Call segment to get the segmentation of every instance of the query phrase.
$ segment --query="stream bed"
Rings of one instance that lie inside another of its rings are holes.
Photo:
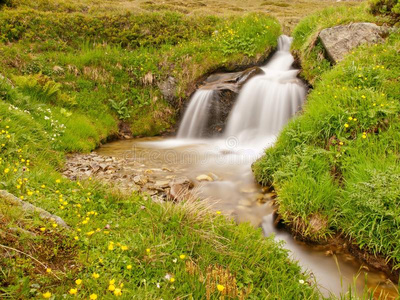
[[[389,299],[395,299],[397,295],[396,287],[383,273],[367,267],[357,260],[346,251],[345,247],[338,247],[311,245],[296,240],[283,228],[279,228],[274,225],[273,215],[274,209],[273,200],[274,196],[256,183],[250,168],[251,162],[255,160],[258,153],[254,152],[252,147],[240,149],[235,138],[227,139],[206,139],[186,140],[159,138],[140,138],[142,139],[122,140],[106,144],[95,152],[100,156],[111,156],[121,161],[127,169],[147,176],[149,182],[158,182],[184,176],[194,183],[194,188],[197,192],[198,197],[214,210],[233,217],[238,222],[249,222],[255,227],[262,227],[265,235],[274,234],[276,239],[284,241],[284,247],[290,250],[291,257],[299,262],[303,269],[312,273],[323,294],[327,296],[331,293],[337,296],[346,292],[351,284],[356,286],[360,295],[365,288],[372,289],[377,297],[382,293]],[[213,181],[203,181],[196,180],[201,174],[210,177]],[[263,141],[267,146],[275,141],[272,136],[269,141]],[[126,176],[115,171],[116,176]]]

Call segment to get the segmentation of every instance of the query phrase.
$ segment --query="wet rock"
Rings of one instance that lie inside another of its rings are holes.
[[[250,68],[245,70],[245,71],[229,73],[219,73],[210,75],[205,81],[205,85],[201,88],[216,90],[229,90],[237,94],[242,86],[250,79],[253,77],[264,73],[260,68],[256,67]]]
[[[213,180],[214,179],[207,175],[203,174],[198,176],[197,175],[196,180],[200,182],[207,181],[212,182]]]
[[[170,186],[174,185],[175,184],[184,185],[182,186],[187,186],[188,188],[192,188],[194,185],[192,181],[187,177],[186,176],[182,176],[182,177],[175,178],[171,183]]]
[[[217,181],[221,179],[215,174],[211,172],[207,174],[214,180],[215,181]]]
[[[145,185],[149,181],[147,176],[142,175],[138,175],[134,177],[133,180],[136,184],[141,185]]]
[[[169,187],[170,181],[166,180],[159,180],[161,181],[156,181],[154,185],[155,188],[160,189],[165,189]]]
[[[206,134],[211,135],[217,135],[221,133],[225,127],[230,110],[231,111],[241,87],[250,79],[255,76],[264,73],[259,67],[253,67],[240,72],[226,73],[219,73],[210,75],[205,81],[201,89],[213,90],[214,94],[211,105],[210,104],[211,109],[209,113],[209,121],[206,129],[205,130]]]
[[[373,44],[384,42],[384,38],[388,35],[388,29],[372,23],[355,23],[348,25],[341,25],[325,29],[320,32],[319,37],[329,57],[333,63],[337,63],[343,59],[345,55],[355,48],[365,43]]]
[[[80,179],[86,179],[90,177],[94,177],[98,180],[108,183],[121,189],[122,191],[130,193],[133,191],[137,191],[146,193],[152,197],[154,196],[157,201],[164,199],[163,201],[170,199],[175,200],[184,199],[190,195],[190,189],[193,188],[193,183],[188,177],[182,177],[176,178],[176,175],[172,175],[164,176],[163,169],[159,168],[145,169],[142,164],[131,164],[127,165],[126,160],[118,159],[108,156],[102,156],[95,153],[89,154],[76,154],[68,157],[63,174],[67,177],[73,180]],[[169,168],[167,172],[173,172]]]

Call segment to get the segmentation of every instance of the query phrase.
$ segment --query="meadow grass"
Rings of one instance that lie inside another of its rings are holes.
[[[326,63],[314,59],[313,54],[321,48],[313,42],[317,34],[323,27],[335,25],[336,16],[342,16],[337,25],[348,18],[342,9],[334,10],[330,9],[306,19],[295,29],[293,46],[299,53],[306,65],[304,76],[315,83],[314,89],[310,92],[302,113],[291,121],[284,129],[274,147],[266,151],[266,155],[253,165],[257,179],[267,185],[273,184],[278,194],[279,212],[289,224],[302,224],[296,228],[304,237],[316,241],[326,240],[334,234],[341,233],[361,249],[369,253],[383,256],[395,273],[400,267],[400,248],[398,243],[400,231],[399,207],[400,193],[399,184],[399,153],[400,148],[399,121],[400,108],[399,95],[400,62],[398,52],[400,45],[400,35],[395,29],[383,44],[361,46],[349,53],[343,61],[334,66],[316,67]],[[374,20],[373,15],[367,16],[365,8],[360,7],[360,21]],[[313,219],[318,221],[319,229],[312,225]],[[357,14],[352,14],[351,18],[357,21]]]
[[[151,135],[161,133],[174,123],[176,106],[182,105],[194,88],[197,79],[217,69],[230,70],[264,60],[273,49],[281,28],[275,19],[263,14],[254,14],[233,17],[189,16],[174,12],[145,12],[134,14],[125,11],[75,10],[77,6],[89,4],[100,8],[100,2],[92,1],[71,2],[49,1],[7,1],[11,6],[0,9],[0,73],[6,77],[0,80],[0,188],[16,196],[63,218],[71,228],[62,228],[52,221],[47,221],[9,204],[4,198],[0,198],[0,298],[11,299],[45,298],[56,299],[74,298],[107,299],[118,297],[125,299],[214,299],[229,298],[238,299],[287,298],[316,299],[320,297],[315,284],[271,237],[267,238],[248,224],[236,225],[230,218],[209,211],[194,199],[179,203],[155,203],[145,195],[123,193],[90,179],[83,182],[68,180],[60,175],[67,152],[87,152],[118,131],[118,122],[122,120],[130,124],[134,135]],[[175,106],[164,99],[157,85],[169,76],[174,76],[177,83]]]

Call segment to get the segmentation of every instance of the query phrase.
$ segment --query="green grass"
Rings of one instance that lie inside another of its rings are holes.
[[[291,121],[281,133],[275,146],[267,150],[265,156],[254,164],[253,168],[258,180],[267,185],[273,184],[278,194],[279,212],[287,222],[297,225],[300,234],[307,238],[318,241],[324,240],[337,233],[342,233],[360,248],[374,254],[378,254],[386,258],[395,271],[400,268],[400,247],[397,242],[400,236],[399,204],[400,198],[399,179],[400,139],[399,133],[400,125],[399,80],[400,74],[398,50],[400,46],[400,36],[398,32],[393,32],[384,44],[362,46],[356,49],[341,62],[334,66],[316,70],[309,67],[321,65],[313,57],[312,41],[321,28],[334,25],[335,16],[340,14],[345,19],[341,10],[333,11],[329,10],[301,22],[295,31],[294,47],[300,51],[305,63],[308,67],[304,70],[306,78],[314,79],[315,87],[309,95],[302,114]],[[323,225],[317,231],[309,224],[313,218],[317,218]],[[364,12],[360,20],[373,20],[373,16],[364,17]]]
[[[161,133],[174,124],[175,113],[192,92],[198,78],[218,69],[230,70],[264,60],[273,49],[281,28],[275,19],[263,14],[253,14],[233,17],[189,16],[174,12],[148,12],[136,14],[119,11],[90,11],[77,9],[78,3],[39,1],[35,4],[25,1],[7,1],[12,6],[0,9],[0,72],[8,79],[0,79],[0,188],[16,196],[63,218],[71,228],[66,229],[28,213],[0,198],[0,299],[52,298],[56,299],[89,298],[95,294],[100,299],[109,299],[120,295],[124,299],[208,299],[235,298],[239,299],[284,298],[316,299],[320,296],[315,284],[271,237],[267,238],[248,224],[236,225],[230,218],[205,210],[199,202],[191,200],[178,204],[172,203],[158,204],[140,194],[123,194],[90,179],[84,182],[66,180],[60,174],[66,153],[91,151],[107,138],[117,133],[119,118],[130,124],[134,135],[153,135]],[[162,95],[157,85],[169,76],[174,76],[177,82],[175,103],[169,103]]]

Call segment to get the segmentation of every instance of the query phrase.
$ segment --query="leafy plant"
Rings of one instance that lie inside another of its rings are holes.
[[[14,75],[13,79],[17,87],[22,91],[27,94],[34,99],[39,101],[53,104],[57,104],[61,106],[73,107],[77,104],[75,97],[71,97],[61,91],[61,84],[57,83],[48,77],[40,73],[35,75],[15,76]]]
[[[111,102],[111,107],[115,110],[120,120],[125,120],[130,118],[130,113],[127,105],[129,100],[130,99],[126,99],[119,102],[117,102],[111,99],[109,99],[110,104]]]

